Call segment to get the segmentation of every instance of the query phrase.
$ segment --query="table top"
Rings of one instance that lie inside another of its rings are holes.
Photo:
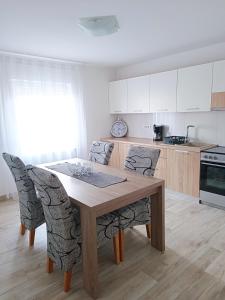
[[[97,215],[101,215],[110,211],[117,209],[126,205],[128,200],[139,200],[147,196],[152,194],[154,190],[161,186],[164,186],[164,180],[159,179],[152,177],[148,177],[137,174],[133,172],[117,169],[107,165],[103,165],[92,162],[94,171],[97,171],[110,174],[116,176],[127,178],[127,181],[109,186],[104,188],[99,188],[97,187],[70,176],[65,175],[56,171],[51,170],[46,167],[65,162],[73,163],[82,162],[88,162],[77,158],[72,159],[43,164],[38,166],[55,174],[56,174],[62,183],[71,201],[80,206],[84,206],[90,208],[95,209]]]

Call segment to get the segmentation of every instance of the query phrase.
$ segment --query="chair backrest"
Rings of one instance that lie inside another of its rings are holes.
[[[147,176],[154,176],[155,169],[157,164],[160,153],[160,150],[146,147],[135,146],[131,146],[129,149],[127,157],[126,157],[124,165],[125,165],[125,169],[127,169],[131,171],[134,171],[140,174]]]
[[[10,170],[14,178],[18,192],[20,208],[20,213],[21,223],[23,223],[27,229],[36,228],[44,222],[44,217],[43,212],[40,201],[37,196],[33,183],[27,172],[25,165],[22,160],[18,157],[7,153],[3,153],[2,155]],[[37,210],[41,207],[41,211]]]
[[[99,164],[108,165],[111,156],[112,150],[113,152],[114,145],[113,143],[98,141],[94,141],[90,149],[89,156],[89,160],[92,161],[99,163]]]
[[[79,212],[76,208],[72,208],[70,200],[62,184],[56,175],[46,170],[37,167],[27,166],[28,173],[35,185],[39,193],[44,212],[47,228],[47,247],[48,255],[59,267],[65,271],[71,270],[74,264],[80,259],[81,253],[81,245]]]

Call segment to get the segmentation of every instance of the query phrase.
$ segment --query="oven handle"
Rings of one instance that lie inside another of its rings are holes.
[[[225,164],[220,164],[222,165],[217,164],[213,164],[202,162],[201,163],[201,164],[206,165],[212,166],[225,168]]]

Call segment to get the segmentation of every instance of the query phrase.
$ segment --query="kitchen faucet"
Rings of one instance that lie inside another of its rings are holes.
[[[192,125],[187,125],[187,130],[186,134],[185,143],[189,143],[190,139],[189,138],[189,128],[193,128],[196,126]]]

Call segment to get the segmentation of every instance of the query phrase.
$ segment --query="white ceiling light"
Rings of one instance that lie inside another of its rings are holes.
[[[96,36],[100,36],[109,35],[113,33],[118,31],[120,27],[119,26],[116,16],[112,16],[114,15],[110,16],[100,16],[94,17],[80,18],[79,21],[78,25],[85,31],[92,35]]]

